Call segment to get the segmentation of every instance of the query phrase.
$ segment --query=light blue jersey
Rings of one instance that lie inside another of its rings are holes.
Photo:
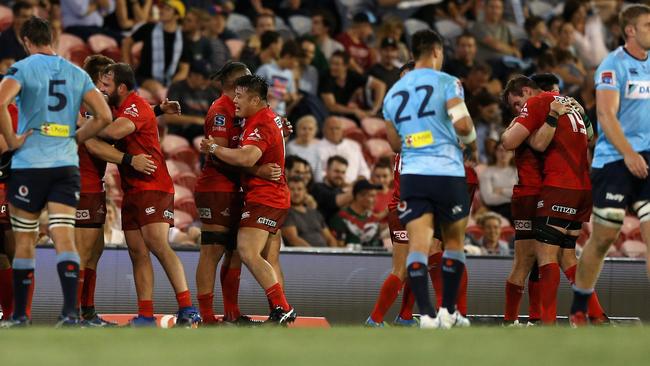
[[[384,118],[392,122],[400,136],[402,141],[401,159],[402,163],[401,174],[410,174],[434,176],[446,176],[465,177],[465,172],[463,161],[463,156],[453,124],[447,113],[446,102],[454,98],[464,98],[462,85],[458,79],[446,73],[429,69],[415,69],[407,74],[391,88],[384,99],[383,110]]]
[[[612,90],[618,92],[620,102],[617,116],[626,138],[636,152],[650,151],[650,126],[647,122],[647,117],[650,112],[650,59],[639,60],[630,55],[622,46],[608,55],[596,71],[595,78],[596,90]],[[602,168],[605,164],[623,159],[623,157],[607,139],[599,123],[598,130],[599,136],[596,144],[592,166],[596,168]]]
[[[6,77],[15,80],[22,86],[16,100],[19,113],[17,134],[23,134],[32,129],[34,134],[27,138],[24,145],[15,152],[12,161],[12,169],[47,168],[70,166],[78,166],[78,155],[75,137],[77,120],[84,95],[95,87],[87,73],[59,56],[53,55],[35,54],[14,64],[8,71]]]

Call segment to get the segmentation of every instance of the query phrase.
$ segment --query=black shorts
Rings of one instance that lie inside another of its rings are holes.
[[[80,195],[80,175],[78,167],[69,166],[67,167],[45,168],[39,169],[13,169],[8,184],[8,199],[11,205],[31,213],[36,213],[41,211],[48,202],[54,202],[77,208]]]
[[[650,178],[642,179],[633,176],[626,166],[623,160],[620,160],[606,164],[601,168],[592,168],[591,178],[592,182],[592,197],[594,207],[603,208],[621,208],[626,209],[639,201],[650,200]],[[641,154],[647,162],[650,162],[650,152],[642,152]]]
[[[442,223],[452,223],[468,216],[470,208],[470,204],[467,185],[465,177],[437,176],[431,176],[407,174],[400,177],[400,196],[402,200],[398,206],[398,214],[403,226],[426,213],[433,213],[434,221]]]

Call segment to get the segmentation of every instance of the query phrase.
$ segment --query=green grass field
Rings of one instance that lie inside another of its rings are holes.
[[[638,327],[596,328],[575,330],[563,327],[553,328],[514,329],[494,327],[484,327],[446,331],[423,331],[416,329],[369,329],[358,327],[337,327],[330,329],[245,329],[217,328],[192,330],[186,329],[83,329],[69,330],[42,328],[0,330],[0,366],[35,365],[41,366],[62,365],[118,365],[158,366],[167,365],[183,366],[206,365],[326,365],[391,365],[396,366],[419,365],[498,365],[502,366],[527,365],[645,365],[649,364],[650,328]]]

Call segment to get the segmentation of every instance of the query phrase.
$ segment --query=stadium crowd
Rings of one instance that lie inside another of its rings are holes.
[[[282,230],[285,247],[346,247],[352,249],[391,249],[386,219],[392,189],[393,153],[387,141],[381,108],[385,93],[399,78],[399,68],[410,59],[408,47],[412,33],[429,27],[439,32],[447,43],[444,70],[462,80],[467,104],[476,125],[479,164],[475,166],[479,179],[479,192],[474,200],[466,238],[466,252],[474,254],[509,255],[515,239],[510,210],[512,189],[518,180],[511,153],[500,146],[500,136],[513,117],[498,97],[510,75],[540,72],[554,73],[560,80],[561,92],[578,100],[592,120],[596,122],[593,72],[609,51],[622,44],[616,18],[624,1],[609,0],[589,1],[513,1],[505,0],[431,1],[429,5],[414,7],[397,6],[400,1],[304,0],[281,1],[119,0],[4,0],[0,2],[0,73],[27,56],[17,35],[24,21],[34,14],[49,19],[54,27],[57,52],[80,66],[88,55],[99,53],[134,66],[139,94],[154,105],[167,99],[179,101],[183,114],[159,116],[159,129],[168,168],[174,182],[175,227],[170,232],[170,241],[180,246],[197,246],[200,241],[200,223],[193,192],[203,159],[198,151],[208,107],[221,93],[211,76],[229,60],[241,60],[255,73],[266,79],[270,86],[268,100],[274,111],[293,122],[294,132],[286,146],[287,157],[286,172],[292,195],[290,214]],[[122,196],[117,169],[110,164],[104,181],[109,198],[105,242],[122,245],[124,241],[119,219]],[[627,216],[622,234],[608,255],[643,257],[638,218]],[[578,244],[586,242],[590,232],[590,224],[585,224]],[[40,242],[48,242],[47,225],[42,225]]]

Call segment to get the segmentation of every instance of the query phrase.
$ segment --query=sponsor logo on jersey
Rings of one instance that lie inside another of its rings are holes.
[[[18,71],[18,69],[14,67],[11,67],[7,69],[6,75],[8,76],[15,75]]]
[[[241,217],[242,221],[244,219],[246,219],[250,217],[250,211],[246,211],[242,213]]]
[[[18,188],[18,192],[20,196],[25,197],[29,194],[29,190],[27,186],[23,185],[22,185]]]
[[[131,104],[131,106],[125,109],[124,113],[133,117],[139,117],[139,112],[137,107],[135,104]]]
[[[464,89],[461,81],[460,80],[456,80],[456,93],[458,97],[463,98],[464,98]]]
[[[151,206],[152,207],[147,207],[145,210],[146,215],[151,215],[155,213],[156,211],[155,207]]]
[[[405,201],[400,201],[400,202],[397,206],[397,210],[401,212],[404,212],[407,208],[407,202]]]
[[[212,218],[211,209],[209,208],[198,208],[199,218],[202,219],[210,219]]]
[[[77,210],[76,213],[76,220],[89,220],[90,218],[90,214],[89,210]]]
[[[219,115],[221,114],[217,115],[216,115],[214,119],[214,127],[224,127],[226,123],[226,119],[225,115]]]
[[[528,115],[527,103],[525,103],[520,111],[519,116],[523,118],[527,117]]]
[[[229,208],[227,208],[220,212],[221,215],[225,217],[230,217],[230,212]]]
[[[629,71],[630,75],[634,76],[638,76],[638,70],[635,68],[630,68]]]
[[[278,128],[282,129],[283,125],[283,123],[282,119],[278,116],[277,115],[274,119],[274,121],[276,124]]]
[[[612,70],[604,70],[606,71],[602,71],[599,78],[601,83],[604,84],[615,86],[616,85],[616,81],[615,72]]]
[[[514,226],[515,230],[522,231],[532,231],[532,220],[514,220]]]
[[[398,242],[401,241],[408,241],[408,235],[406,230],[402,230],[400,231],[394,231],[393,234],[393,240]]]
[[[577,213],[577,209],[569,207],[558,205],[553,205],[551,208],[552,211],[562,213],[571,215],[575,215]]]
[[[452,211],[452,215],[456,215],[461,213],[462,211],[462,205],[457,205],[453,207],[451,211]]]
[[[265,225],[271,227],[275,227],[277,226],[277,222],[268,218],[264,217],[260,217],[257,219],[257,223]]]
[[[608,200],[612,201],[621,202],[624,200],[624,195],[622,194],[615,194],[608,192],[607,191],[605,199]]]
[[[255,128],[253,132],[252,132],[248,135],[247,140],[259,141],[261,140],[261,136],[259,132],[258,128]]]
[[[650,80],[648,81],[628,81],[626,88],[625,98],[629,99],[650,99]]]
[[[542,200],[540,201],[538,201],[537,206],[537,208],[543,208],[544,206],[544,201]]]
[[[174,214],[173,212],[168,210],[164,210],[163,215],[163,216],[165,219],[169,219],[173,220],[174,218]]]
[[[405,139],[405,143],[407,147],[418,148],[429,146],[434,144],[435,140],[431,131],[427,130],[428,131],[424,131],[415,133],[407,135]]]

